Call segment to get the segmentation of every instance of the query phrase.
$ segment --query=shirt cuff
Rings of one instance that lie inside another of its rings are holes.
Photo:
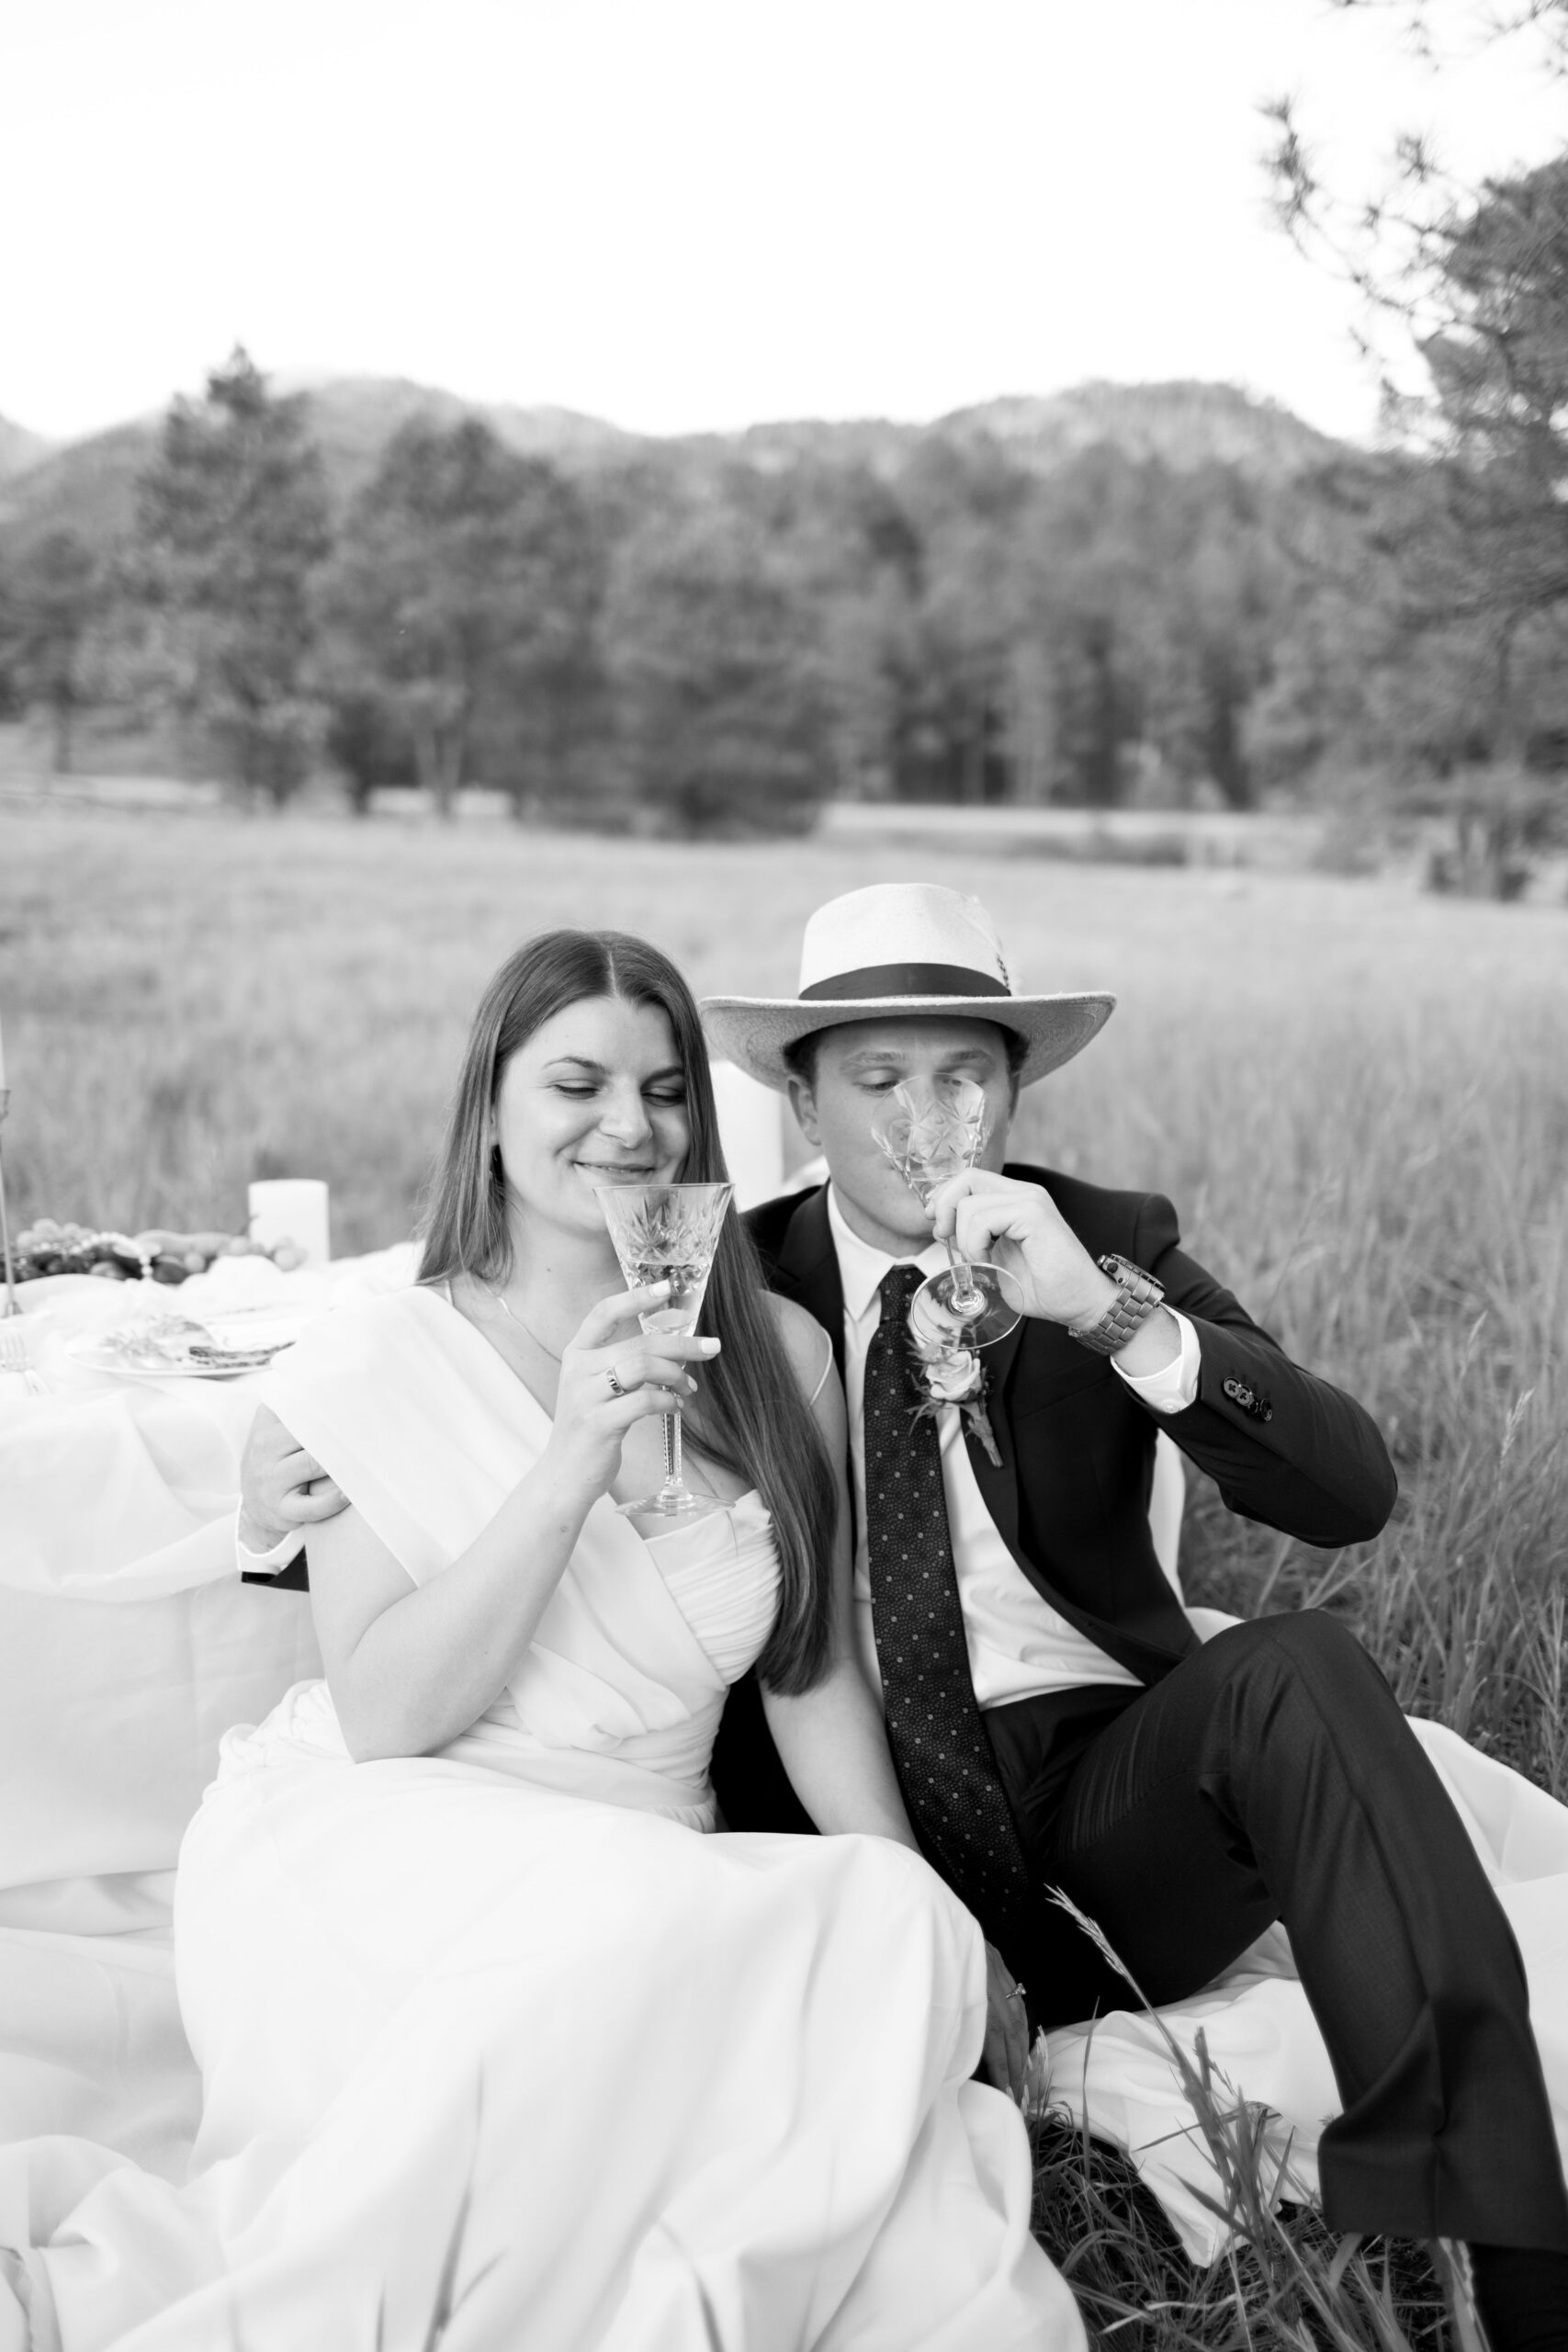
[[[1179,1355],[1168,1365],[1153,1374],[1138,1376],[1125,1371],[1114,1356],[1111,1363],[1120,1377],[1149,1409],[1162,1415],[1172,1415],[1192,1405],[1197,1399],[1201,1364],[1201,1345],[1193,1324],[1177,1309],[1168,1308],[1181,1334]]]
[[[239,1537],[237,1515],[234,1546],[237,1566],[240,1573],[265,1576],[276,1575],[286,1568],[303,1546],[305,1541],[304,1529],[290,1530],[270,1549],[262,1553],[252,1552]]]

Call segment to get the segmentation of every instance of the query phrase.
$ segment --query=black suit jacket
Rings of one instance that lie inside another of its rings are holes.
[[[1195,1403],[1174,1415],[1153,1415],[1103,1357],[1084,1349],[1060,1327],[1029,1317],[991,1350],[988,1408],[1002,1465],[995,1468],[973,1435],[966,1441],[978,1487],[1020,1570],[1051,1606],[1146,1684],[1160,1679],[1196,1642],[1154,1551],[1147,1517],[1156,1438],[1161,1427],[1216,1484],[1230,1509],[1318,1546],[1335,1547],[1377,1535],[1388,1518],[1397,1487],[1378,1429],[1356,1401],[1292,1363],[1222,1284],[1181,1250],[1176,1212],[1162,1195],[1108,1190],[1041,1168],[1010,1163],[1008,1176],[1041,1184],[1093,1256],[1116,1251],[1154,1274],[1199,1334],[1201,1365]],[[843,1300],[823,1190],[768,1202],[746,1217],[773,1288],[806,1306],[828,1330],[842,1374]],[[726,1819],[733,1828],[810,1827],[771,1748],[755,1689],[739,1688],[728,1704],[715,1760],[716,1785]]]

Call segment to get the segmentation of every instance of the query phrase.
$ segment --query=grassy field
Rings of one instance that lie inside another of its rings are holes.
[[[1568,911],[1460,905],[1369,879],[958,859],[938,876],[930,854],[793,845],[694,848],[381,822],[0,814],[0,1013],[14,1093],[6,1138],[14,1223],[42,1214],[117,1225],[242,1226],[246,1180],[265,1173],[326,1176],[339,1253],[390,1242],[410,1229],[469,1012],[491,967],[521,936],[552,922],[623,925],[671,950],[698,988],[792,993],[801,920],[820,899],[875,879],[944,878],[987,898],[1025,987],[1111,986],[1122,1003],[1095,1048],[1024,1100],[1014,1149],[1112,1183],[1157,1187],[1177,1200],[1188,1245],[1306,1361],[1355,1390],[1389,1433],[1403,1485],[1397,1520],[1376,1548],[1327,1556],[1231,1521],[1201,1487],[1190,1498],[1183,1552],[1190,1596],[1239,1609],[1327,1602],[1362,1633],[1409,1709],[1435,1715],[1568,1799]],[[1187,2308],[1155,2233],[1135,2255],[1119,2201],[1068,2181],[1077,2157],[1043,2154],[1043,2232],[1109,2321],[1122,2298],[1180,2307],[1122,2329],[1122,2344],[1226,2346],[1280,2334],[1297,2250]]]

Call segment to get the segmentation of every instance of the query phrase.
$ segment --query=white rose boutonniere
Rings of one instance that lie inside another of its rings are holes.
[[[935,1416],[948,1405],[957,1406],[967,1430],[976,1436],[994,1467],[1001,1468],[1001,1459],[987,1408],[987,1372],[980,1352],[953,1342],[931,1340],[918,1329],[912,1320],[908,1327],[912,1374],[920,1400],[912,1409],[916,1419]]]

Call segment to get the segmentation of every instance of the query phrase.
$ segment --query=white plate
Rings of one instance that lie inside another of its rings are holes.
[[[199,1332],[170,1335],[177,1352],[160,1362],[132,1360],[122,1344],[139,1331],[156,1331],[160,1325],[197,1324],[198,1317],[181,1317],[174,1307],[159,1317],[143,1316],[108,1330],[97,1329],[77,1334],[66,1342],[65,1352],[84,1368],[132,1379],[233,1379],[259,1370],[296,1340],[309,1317],[271,1306],[231,1310],[199,1318]],[[198,1336],[218,1346],[253,1351],[265,1360],[242,1364],[217,1363],[186,1353],[180,1341],[197,1342]]]
[[[269,1302],[228,1307],[191,1317],[201,1323],[215,1341],[223,1346],[252,1348],[265,1347],[276,1351],[293,1343],[312,1317],[310,1312]]]

